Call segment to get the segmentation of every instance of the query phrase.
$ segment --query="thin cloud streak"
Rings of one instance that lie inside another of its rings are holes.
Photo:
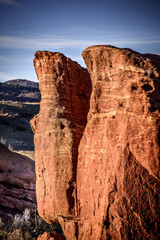
[[[0,0],[0,3],[3,4],[11,5],[20,6],[20,5],[17,1],[13,0]]]
[[[19,37],[9,36],[0,36],[0,48],[22,49],[29,49],[31,50],[43,48],[43,49],[50,48],[54,48],[58,49],[61,48],[80,47],[86,45],[90,45],[96,44],[96,42],[81,40],[76,40],[64,38],[41,38],[35,39]]]
[[[6,80],[12,79],[13,76],[10,75],[3,72],[0,72],[0,81],[8,81]]]
[[[0,56],[0,61],[3,62],[8,62],[15,61],[15,59],[11,58],[4,57]]]
[[[72,48],[76,48],[87,47],[87,46],[104,44],[117,45],[121,46],[134,45],[153,44],[160,43],[160,39],[150,40],[146,39],[142,40],[118,40],[112,39],[105,41],[93,41],[87,40],[89,41],[78,39],[73,39],[62,37],[55,37],[43,38],[45,37],[37,38],[27,38],[23,37],[7,36],[0,36],[0,48],[13,49],[25,49],[36,50],[43,49],[47,50],[49,49]]]
[[[160,43],[160,40],[122,40],[120,41],[112,41],[112,44],[127,45],[138,45],[149,44],[153,44]]]
[[[14,63],[17,62],[24,62],[24,63],[28,62],[32,62],[32,59],[27,58],[29,59],[26,59],[22,58],[24,59],[20,58],[11,58],[0,56],[0,62],[11,62],[9,63],[14,62]]]

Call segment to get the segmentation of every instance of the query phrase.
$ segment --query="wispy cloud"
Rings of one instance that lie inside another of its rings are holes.
[[[0,36],[0,47],[2,48],[21,49],[33,49],[31,50],[38,49],[55,49],[66,48],[73,47],[71,48],[78,47],[79,47],[87,45],[92,45],[98,43],[95,41],[88,41],[84,40],[72,39],[61,37],[49,37],[33,38],[29,38],[10,36]]]
[[[6,81],[12,79],[13,76],[10,75],[3,72],[0,72],[0,81]]]
[[[0,61],[3,62],[10,62],[16,60],[12,58],[7,58],[7,57],[0,56]]]
[[[76,39],[72,39],[64,37],[54,37],[56,36],[50,37],[29,38],[27,37],[7,36],[0,36],[0,48],[14,49],[39,50],[43,49],[44,50],[48,50],[70,48],[84,48],[93,45],[104,44],[108,44],[120,46],[129,46],[136,45],[153,44],[160,43],[160,39],[137,39],[133,40],[127,39],[118,39],[120,40],[111,39],[107,41],[102,40],[102,41],[98,40],[98,41]]]
[[[3,4],[12,5],[19,6],[21,4],[15,0],[0,0],[0,3]]]
[[[18,62],[22,62],[20,63],[24,62],[22,63],[31,62],[32,62],[32,59],[28,58],[22,58],[24,59],[20,58],[15,58],[9,57],[11,58],[8,57],[0,56],[0,62],[11,62],[9,63],[15,62],[13,63]]]
[[[112,41],[112,44],[118,44],[123,45],[121,44],[128,45],[138,45],[149,44],[153,44],[160,43],[160,39],[152,40],[147,40],[143,39],[145,40],[126,40]]]

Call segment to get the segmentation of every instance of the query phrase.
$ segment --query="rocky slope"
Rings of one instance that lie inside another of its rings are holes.
[[[37,191],[39,210],[42,217],[49,222],[58,220],[61,224],[67,239],[72,240],[76,239],[80,240],[131,239],[158,239],[159,213],[160,176],[159,169],[160,143],[159,131],[160,121],[160,58],[155,55],[143,55],[128,49],[121,49],[110,46],[94,46],[88,48],[82,53],[92,80],[92,89],[87,124],[86,117],[88,110],[88,100],[91,87],[88,74],[76,64],[59,53],[37,52],[34,62],[40,85],[42,100],[39,115],[32,120],[32,127],[35,132]]]
[[[35,208],[34,204],[36,203],[35,186],[35,181],[34,162],[28,158],[19,154],[12,152],[4,145],[0,143],[0,216],[2,216],[13,213],[14,212],[20,211],[21,212],[25,210],[26,208],[30,208],[34,209]]]

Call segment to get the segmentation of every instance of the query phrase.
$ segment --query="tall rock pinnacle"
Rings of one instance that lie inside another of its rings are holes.
[[[77,197],[79,209],[78,213],[80,218],[85,220],[79,227],[79,239],[118,239],[156,239],[158,232],[159,203],[160,185],[159,179],[160,175],[160,140],[159,136],[160,118],[160,58],[155,56],[148,56],[139,54],[128,49],[120,49],[109,46],[94,46],[86,49],[82,54],[91,77],[93,87],[91,97],[91,101],[87,125],[80,143],[79,150],[77,174]]]
[[[76,203],[76,184],[77,166],[78,146],[84,130],[87,120],[87,115],[89,108],[89,102],[91,90],[91,83],[89,75],[86,69],[82,68],[79,64],[59,53],[44,52],[36,52],[34,62],[35,69],[39,80],[39,85],[41,93],[40,113],[31,121],[31,125],[34,132],[36,167],[37,182],[36,182],[38,210],[41,217],[50,223],[58,219],[59,221],[64,218],[72,218],[77,216]]]

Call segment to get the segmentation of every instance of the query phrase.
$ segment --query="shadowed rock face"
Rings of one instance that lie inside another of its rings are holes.
[[[46,232],[44,233],[38,237],[38,240],[64,240],[64,238],[60,235],[56,233],[52,232],[54,233],[48,233]]]
[[[40,82],[40,88],[42,96],[41,106],[39,115],[32,120],[31,125],[35,132],[37,187],[38,208],[41,216],[50,223],[58,219],[68,240],[73,240],[138,239],[158,239],[160,183],[159,178],[160,136],[159,132],[160,122],[160,58],[155,55],[143,55],[128,49],[120,49],[109,46],[94,46],[86,49],[82,54],[91,77],[92,83],[92,90],[87,125],[86,118],[89,106],[88,102],[91,87],[88,73],[78,65],[60,53],[37,52],[34,62],[36,71]]]
[[[158,234],[159,200],[159,192],[160,188],[159,179],[160,175],[159,168],[159,162],[160,150],[159,146],[160,100],[160,81],[159,74],[160,60],[158,56],[153,56],[141,55],[128,49],[120,49],[109,46],[93,46],[85,50],[82,54],[91,77],[92,85],[91,103],[89,112],[87,125],[80,143],[79,150],[77,174],[77,190],[78,214],[81,219],[85,219],[79,226],[79,239],[156,239]]]
[[[86,124],[89,107],[89,102],[91,90],[91,81],[87,70],[83,68],[75,62],[59,53],[43,52],[36,52],[34,62],[35,69],[39,80],[39,86],[41,93],[40,113],[31,122],[31,126],[35,133],[34,138],[35,144],[36,160],[37,188],[38,210],[40,215],[48,222],[52,222],[58,219],[71,217],[75,217],[77,215],[76,204],[76,185],[78,145],[83,133]]]
[[[5,212],[6,213],[5,209],[8,209],[12,214],[12,211],[23,211],[27,208],[35,208],[36,199],[35,190],[35,181],[34,162],[28,158],[24,156],[10,151],[5,145],[1,144],[0,145],[0,213],[3,217]]]

